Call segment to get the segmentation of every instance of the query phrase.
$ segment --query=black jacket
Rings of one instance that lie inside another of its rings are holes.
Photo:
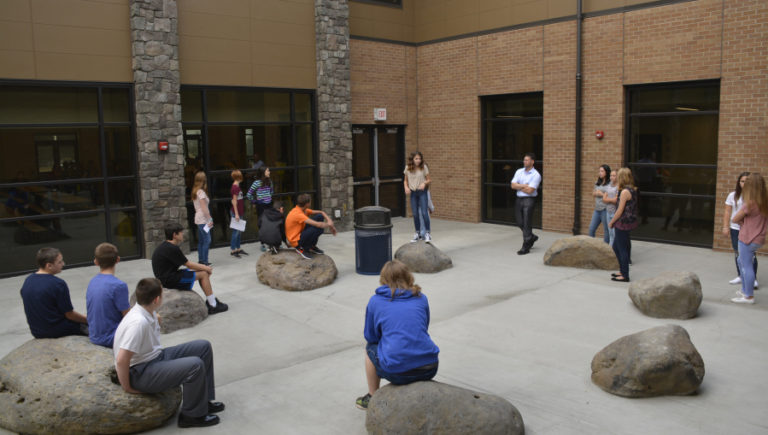
[[[285,233],[284,217],[280,211],[273,208],[266,208],[258,220],[259,232],[259,239],[261,243],[274,246],[278,246],[284,241],[287,245]]]

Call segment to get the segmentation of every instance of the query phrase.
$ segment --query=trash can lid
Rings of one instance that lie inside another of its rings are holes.
[[[367,206],[355,210],[355,228],[369,228],[386,227],[391,226],[391,212],[389,208],[378,206]]]

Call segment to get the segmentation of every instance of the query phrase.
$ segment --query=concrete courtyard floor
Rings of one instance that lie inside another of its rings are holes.
[[[435,274],[415,274],[431,305],[431,336],[441,350],[438,381],[501,396],[515,405],[522,414],[527,434],[768,434],[765,417],[768,377],[765,367],[768,356],[768,295],[758,291],[755,306],[736,306],[728,301],[738,287],[727,284],[734,275],[733,254],[695,248],[640,242],[633,242],[632,280],[651,277],[665,271],[682,270],[696,272],[702,283],[704,298],[697,318],[684,321],[648,318],[639,312],[627,297],[627,284],[609,281],[609,272],[543,266],[542,258],[549,245],[566,234],[537,231],[541,238],[528,256],[515,255],[521,244],[521,231],[514,227],[433,220],[434,244],[453,259],[454,268]],[[229,256],[227,247],[212,250],[214,292],[231,307],[229,312],[210,317],[195,327],[162,336],[164,345],[171,345],[197,338],[209,339],[214,345],[217,398],[228,405],[218,428],[178,430],[175,418],[152,433],[308,434],[365,434],[365,413],[355,408],[354,399],[365,393],[363,321],[367,301],[378,284],[378,277],[355,273],[354,232],[322,237],[319,245],[334,259],[340,274],[332,285],[311,291],[291,293],[272,289],[258,282],[254,267],[260,253],[255,243],[243,246],[252,254],[239,260]],[[697,395],[628,400],[608,394],[590,382],[590,363],[595,353],[621,336],[669,323],[684,326],[705,362],[706,375]],[[30,339],[18,291],[25,276],[0,279],[0,356]],[[87,267],[65,270],[60,276],[68,282],[76,311],[85,312],[85,286],[98,269]],[[117,274],[133,290],[139,279],[151,275],[150,260],[133,260],[118,264]],[[393,230],[393,251],[408,241],[413,229],[411,219],[396,219]],[[762,267],[757,279],[768,284],[768,273]]]

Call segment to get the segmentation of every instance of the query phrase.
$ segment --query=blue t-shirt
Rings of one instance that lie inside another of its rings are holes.
[[[73,310],[70,295],[67,284],[61,279],[53,275],[32,273],[25,281],[20,291],[28,324],[32,335],[36,338],[55,338],[80,334],[80,325],[67,319],[64,314]]]
[[[100,273],[91,280],[87,288],[86,297],[87,316],[89,327],[89,336],[92,343],[112,348],[115,331],[122,318],[122,311],[130,309],[128,285],[113,275]]]

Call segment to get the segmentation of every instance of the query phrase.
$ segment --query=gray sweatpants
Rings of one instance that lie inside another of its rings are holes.
[[[206,340],[197,340],[163,349],[160,355],[151,361],[134,366],[130,368],[130,381],[133,388],[145,393],[158,393],[182,384],[183,393],[182,413],[191,417],[200,417],[208,414],[208,402],[215,399],[215,393],[213,359],[213,353],[210,342]]]

